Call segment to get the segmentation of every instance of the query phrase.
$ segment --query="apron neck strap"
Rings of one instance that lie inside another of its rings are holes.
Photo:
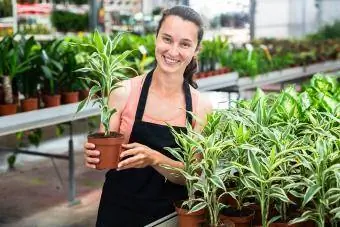
[[[135,121],[141,121],[144,114],[145,107],[148,95],[149,90],[151,83],[154,70],[153,68],[147,75],[144,81],[141,92],[137,108],[135,119]],[[183,88],[185,96],[186,110],[186,118],[188,122],[192,125],[192,117],[190,113],[188,112],[192,112],[192,101],[189,83],[185,80],[184,79]]]

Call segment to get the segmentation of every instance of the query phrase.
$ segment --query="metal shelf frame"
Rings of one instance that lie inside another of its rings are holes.
[[[71,104],[63,105],[60,106],[26,112],[0,117],[0,137],[18,132],[64,123],[68,124],[70,128],[68,147],[68,155],[53,154],[49,154],[41,152],[32,151],[17,149],[0,149],[3,150],[10,151],[12,150],[16,153],[22,153],[31,155],[35,155],[59,159],[67,160],[69,164],[68,173],[68,200],[70,205],[77,204],[76,197],[75,170],[74,171],[75,164],[73,142],[73,127],[72,122],[76,120],[98,115],[100,114],[99,108],[90,104],[82,111],[76,114],[76,110],[79,103],[75,103]]]

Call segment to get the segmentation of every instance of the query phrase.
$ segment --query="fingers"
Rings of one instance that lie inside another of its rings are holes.
[[[100,152],[97,150],[95,150],[95,145],[91,143],[85,143],[84,148],[84,154],[85,166],[91,168],[95,169],[96,168],[96,164],[98,164],[100,160],[99,159]]]
[[[85,143],[84,148],[87,149],[95,149],[95,144],[91,143],[87,143],[89,142]]]
[[[142,152],[142,149],[138,148],[131,148],[133,149],[126,150],[121,152],[120,157],[120,158],[124,158],[124,157],[136,155]]]
[[[94,169],[96,169],[96,165],[93,164],[85,163],[86,167]]]
[[[131,143],[129,144],[122,144],[122,148],[127,149],[132,149],[138,147],[144,147],[144,145],[137,143]]]
[[[145,155],[143,154],[138,154],[134,156],[133,156],[122,161],[118,163],[118,170],[126,169],[131,168],[138,168],[143,167],[144,159],[145,159]]]

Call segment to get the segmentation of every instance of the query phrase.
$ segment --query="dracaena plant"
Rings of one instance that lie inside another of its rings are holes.
[[[187,124],[186,129],[187,127],[187,132],[179,131],[173,127],[169,126],[173,135],[178,146],[177,148],[166,147],[165,150],[169,151],[177,160],[183,163],[183,168],[178,168],[167,166],[165,168],[173,170],[182,175],[185,179],[185,185],[187,189],[188,195],[188,200],[181,204],[190,210],[196,210],[195,206],[195,192],[193,184],[199,180],[199,171],[197,163],[199,161],[200,143],[198,133],[194,131],[190,124]]]
[[[130,55],[133,50],[126,50],[120,54],[112,54],[122,38],[122,33],[117,34],[114,38],[107,36],[102,37],[98,31],[95,31],[92,36],[89,43],[73,43],[73,45],[81,45],[86,48],[93,49],[88,59],[88,65],[75,71],[77,72],[88,73],[85,77],[81,78],[92,84],[92,86],[89,92],[89,96],[78,105],[77,112],[83,109],[94,96],[96,98],[93,103],[98,103],[101,111],[101,123],[103,124],[105,132],[105,136],[110,136],[110,119],[117,109],[109,107],[109,97],[112,91],[121,86],[119,82],[129,78],[124,74],[125,70],[131,70],[138,74],[133,68],[127,66],[125,59]],[[97,95],[99,91],[101,95]]]
[[[268,147],[268,150],[264,150],[258,145],[244,144],[239,147],[248,151],[247,152],[249,166],[234,162],[233,163],[238,169],[242,177],[240,179],[243,185],[254,194],[255,198],[260,202],[262,221],[262,226],[267,227],[271,223],[279,219],[281,216],[276,216],[268,220],[268,214],[270,205],[273,200],[276,199],[280,200],[286,203],[292,203],[287,196],[286,191],[282,188],[282,184],[288,184],[294,182],[293,176],[286,176],[284,171],[279,167],[283,164],[292,162],[292,152],[297,150],[299,148],[292,148],[279,152],[276,146]]]
[[[313,124],[307,125],[304,131],[301,132],[306,143],[310,144],[310,149],[296,154],[296,157],[302,166],[302,175],[301,181],[304,188],[303,193],[298,193],[296,194],[303,198],[302,209],[306,211],[298,218],[294,219],[291,223],[301,222],[307,220],[313,220],[319,227],[330,226],[328,225],[336,226],[336,220],[340,220],[340,141],[339,137],[340,133],[339,119],[329,113],[323,113],[315,111],[311,113],[313,116]]]
[[[200,148],[202,159],[197,165],[201,172],[201,177],[194,184],[194,189],[202,194],[202,198],[194,199],[198,203],[195,207],[197,210],[205,208],[208,210],[209,216],[209,223],[211,226],[215,226],[219,224],[219,214],[225,205],[220,202],[220,198],[223,194],[219,194],[220,191],[226,192],[226,188],[224,182],[227,177],[228,177],[230,169],[223,165],[224,163],[221,159],[230,146],[232,142],[227,140],[223,140],[219,131],[217,131],[210,135],[205,137],[201,135],[199,139],[201,140]]]

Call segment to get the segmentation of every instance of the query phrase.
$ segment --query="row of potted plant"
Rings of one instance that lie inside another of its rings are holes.
[[[60,100],[59,94],[66,91],[75,92],[88,89],[88,85],[78,78],[82,74],[74,71],[84,66],[92,52],[91,48],[70,45],[71,42],[87,44],[91,40],[91,36],[69,37],[44,43],[40,43],[33,38],[26,39],[13,36],[6,36],[0,43],[1,58],[0,69],[0,77],[2,77],[2,88],[0,85],[0,104],[10,104],[13,113],[17,108],[15,99],[19,91],[24,96],[18,99],[28,99],[31,103],[33,98],[57,94],[56,98]],[[338,59],[339,42],[335,40],[311,41],[296,41],[267,39],[263,40],[258,40],[251,44],[247,44],[243,47],[237,48],[221,37],[217,37],[212,40],[203,40],[199,58],[200,71],[193,78],[198,79],[226,73],[232,71],[237,71],[240,76],[255,76],[259,74],[292,66],[309,64],[321,60]],[[115,50],[111,54],[116,55],[126,50],[136,50],[126,60],[126,65],[132,67],[141,74],[146,70],[154,65],[154,48],[155,39],[153,35],[140,36],[132,34],[127,34],[122,39]],[[49,98],[41,98],[42,101],[33,100],[36,109],[43,105]],[[11,95],[11,89],[14,90],[15,96]],[[22,110],[26,110],[24,103],[23,106]],[[76,97],[78,94],[73,93]],[[4,59],[11,59],[10,61]]]
[[[198,78],[207,77],[225,73],[224,71],[219,71],[220,68],[228,68],[228,71],[237,71],[241,77],[254,77],[260,74],[291,67],[300,66],[304,66],[319,62],[323,62],[329,60],[335,60],[340,58],[339,53],[339,39],[317,40],[310,40],[306,39],[300,40],[261,39],[239,46],[229,43],[227,39],[223,37],[218,36],[210,40],[203,40],[201,49],[198,60],[200,65],[199,72],[196,76]]]
[[[33,37],[27,39],[23,36],[15,35],[13,36],[7,36],[0,41],[0,50],[2,54],[0,57],[0,116],[10,114],[16,113],[19,104],[21,111],[28,111],[43,107],[49,107],[59,105],[62,103],[69,103],[76,102],[80,99],[84,99],[88,94],[88,83],[84,80],[79,79],[83,74],[75,70],[83,67],[94,50],[92,49],[85,45],[90,43],[93,36],[71,37],[60,39],[45,43],[36,41]],[[132,55],[124,61],[125,65],[134,68],[141,74],[151,66],[154,62],[154,57],[146,52],[143,54],[137,50],[142,46],[149,48],[150,44],[154,40],[149,36],[143,38],[133,35],[125,35],[117,50],[113,50],[112,55],[117,55],[121,49],[130,49],[134,50]],[[33,106],[27,107],[28,103],[33,103]],[[86,44],[83,46],[70,44]]]
[[[203,221],[210,226],[299,226],[299,224],[322,227],[327,226],[338,226],[340,219],[340,156],[339,85],[336,78],[319,75],[315,75],[310,84],[303,92],[297,93],[291,86],[278,94],[264,94],[260,89],[251,100],[241,101],[234,107],[227,110],[215,111],[207,118],[208,122],[201,134],[196,132],[188,125],[188,134],[173,131],[179,148],[167,148],[175,158],[184,163],[184,170],[176,169],[185,177],[189,200],[177,204],[180,226],[199,226]]]

